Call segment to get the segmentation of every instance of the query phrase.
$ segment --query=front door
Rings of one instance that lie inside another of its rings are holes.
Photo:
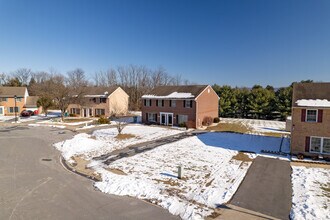
[[[4,114],[4,107],[2,106],[0,106],[0,116],[3,116]]]
[[[160,113],[160,124],[165,125],[173,125],[173,113]]]
[[[83,111],[83,117],[89,117],[89,112],[90,114],[89,109],[85,108],[84,108]]]

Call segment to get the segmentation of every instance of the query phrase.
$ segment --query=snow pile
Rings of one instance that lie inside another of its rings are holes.
[[[101,173],[103,181],[94,184],[103,192],[119,195],[126,195],[148,200],[161,206],[169,210],[171,214],[178,215],[184,219],[202,219],[212,213],[214,208],[230,200],[233,195],[246,174],[251,162],[242,162],[231,158],[239,152],[220,148],[210,147],[206,145],[196,137],[190,137],[177,142],[161,146],[150,151],[126,158],[115,161],[106,168],[96,168],[97,172]],[[177,165],[184,167],[183,176],[181,180],[177,178]],[[120,170],[128,175],[121,175],[115,174],[107,170]]]
[[[142,98],[148,98],[157,99],[155,98],[161,99],[165,99],[176,98],[180,99],[185,98],[194,98],[195,96],[190,93],[184,93],[174,92],[166,96],[158,96],[150,94],[148,95],[143,95]]]
[[[298,106],[315,107],[330,107],[330,101],[329,101],[326,99],[300,99],[302,100],[297,100],[296,103]]]
[[[177,130],[165,128],[148,126],[138,125],[127,125],[122,132],[124,134],[131,134],[135,136],[132,138],[119,140],[116,137],[118,134],[117,128],[113,128],[105,129],[94,131],[92,135],[84,134],[79,134],[75,136],[71,139],[55,144],[55,147],[62,152],[64,158],[68,160],[71,156],[82,155],[85,159],[89,159],[92,157],[99,156],[110,152],[117,149],[121,149],[126,147],[132,145],[172,135],[174,135],[184,132],[181,130]]]
[[[248,119],[228,118],[222,118],[220,119],[222,122],[231,123],[240,123],[244,125],[253,129],[255,134],[263,134],[261,133],[266,132],[281,133],[288,134],[290,133],[285,131],[286,122],[278,121],[266,120],[252,119]]]
[[[292,219],[330,219],[330,169],[316,168],[308,168],[300,166],[292,166],[292,180],[293,190],[292,207],[290,215]]]

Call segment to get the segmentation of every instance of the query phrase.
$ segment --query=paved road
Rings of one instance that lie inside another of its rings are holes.
[[[67,171],[62,167],[59,161],[59,152],[51,146],[51,144],[70,137],[74,134],[67,130],[65,134],[59,134],[59,130],[55,128],[35,127],[36,128],[20,127],[0,127],[0,219],[179,219],[163,209],[137,199],[126,197],[121,197],[109,195],[96,191],[93,187],[92,181]],[[47,161],[41,159],[52,159]]]
[[[292,194],[291,179],[291,170],[290,163],[287,161],[262,157],[257,157],[251,166],[244,180],[236,193],[230,203],[237,206],[258,212],[281,219],[289,219],[289,215],[291,207],[291,198]]]

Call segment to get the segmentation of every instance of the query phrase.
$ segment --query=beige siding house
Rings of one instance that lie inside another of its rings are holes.
[[[296,83],[293,87],[292,117],[291,142],[291,148],[292,154],[316,157],[323,157],[330,158],[330,83]]]
[[[71,103],[68,107],[67,112],[71,115],[82,117],[98,117],[100,116],[109,117],[113,115],[123,115],[127,114],[128,110],[128,106],[129,98],[128,94],[120,87],[108,87],[104,88],[96,87],[87,87],[84,97],[78,104]]]
[[[16,114],[20,114],[22,111],[26,109],[26,106],[27,100],[29,96],[28,91],[26,87],[0,87],[0,116],[10,116],[15,115],[16,110]],[[16,103],[15,100],[15,96],[16,98]]]

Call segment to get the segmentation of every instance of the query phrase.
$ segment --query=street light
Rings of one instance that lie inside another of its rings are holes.
[[[17,123],[17,116],[16,105],[17,97],[15,94],[14,98],[15,102],[14,113],[15,111],[15,123]]]

